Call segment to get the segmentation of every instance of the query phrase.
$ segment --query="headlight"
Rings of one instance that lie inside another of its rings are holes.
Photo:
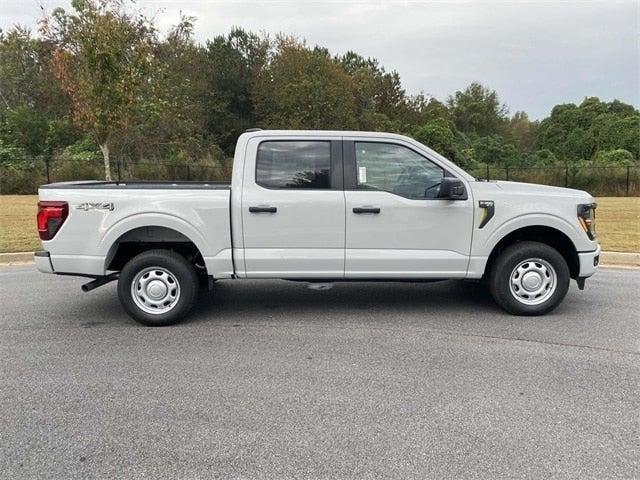
[[[591,240],[595,240],[596,236],[595,225],[596,218],[595,215],[596,203],[592,203],[588,204],[583,204],[579,205],[577,210],[579,222]]]

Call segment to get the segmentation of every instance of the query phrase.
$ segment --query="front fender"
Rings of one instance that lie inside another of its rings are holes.
[[[473,254],[477,256],[488,256],[496,245],[504,238],[511,233],[522,228],[537,226],[549,227],[561,232],[570,239],[577,251],[586,250],[590,249],[589,245],[585,245],[587,238],[582,239],[579,231],[570,223],[565,219],[555,215],[544,213],[533,213],[531,214],[525,214],[509,219],[493,230],[485,238],[478,242]]]

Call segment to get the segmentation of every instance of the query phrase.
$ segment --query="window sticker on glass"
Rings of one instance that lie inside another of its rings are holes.
[[[367,180],[367,172],[366,167],[362,166],[358,168],[358,183],[361,184],[366,184]]]

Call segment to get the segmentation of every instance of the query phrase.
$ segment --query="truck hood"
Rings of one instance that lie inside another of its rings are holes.
[[[592,196],[587,192],[575,189],[528,183],[505,181],[496,181],[495,184],[501,190],[513,194],[536,195],[583,199],[592,199]]]

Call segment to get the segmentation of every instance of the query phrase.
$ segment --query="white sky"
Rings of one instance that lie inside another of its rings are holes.
[[[155,16],[156,23],[163,32],[178,21],[180,11],[197,17],[196,36],[199,42],[228,31],[233,26],[274,34],[280,32],[293,34],[306,39],[309,44],[327,47],[333,54],[353,50],[362,55],[376,57],[387,70],[397,70],[408,93],[423,91],[443,100],[450,94],[474,81],[479,81],[496,90],[512,112],[525,109],[533,119],[546,117],[553,105],[566,102],[579,102],[586,96],[597,96],[605,100],[619,99],[640,106],[640,0],[564,1],[455,1],[441,2],[419,1],[319,1],[137,0],[137,6],[150,16]],[[35,0],[0,0],[0,28],[6,29],[16,23],[34,27],[39,16],[39,2]],[[69,3],[61,0],[44,0],[48,9],[58,6],[68,7]]]

